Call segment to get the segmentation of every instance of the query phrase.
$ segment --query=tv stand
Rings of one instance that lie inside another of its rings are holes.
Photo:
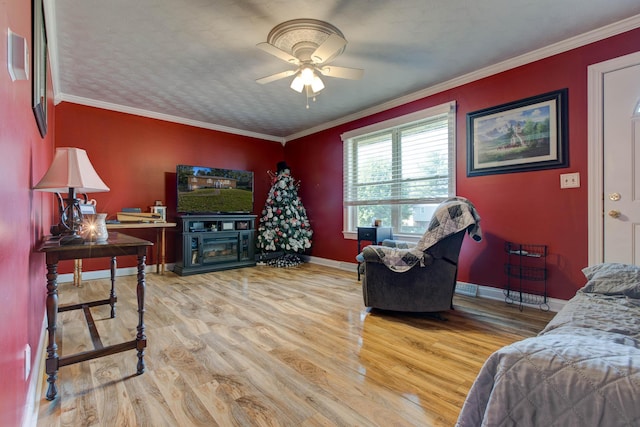
[[[184,215],[179,217],[181,236],[177,253],[178,258],[173,271],[180,275],[187,275],[256,265],[255,258],[255,223],[256,215],[242,214],[216,214],[214,215]]]

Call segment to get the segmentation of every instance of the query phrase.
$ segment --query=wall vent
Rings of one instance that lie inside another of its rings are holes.
[[[458,294],[469,296],[476,297],[478,292],[478,285],[472,284],[467,283],[457,282],[455,290],[455,293]]]

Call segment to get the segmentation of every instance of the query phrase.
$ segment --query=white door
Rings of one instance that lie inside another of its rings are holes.
[[[620,262],[640,265],[640,91],[640,63],[605,73],[603,77],[603,205],[604,212],[603,223],[603,262]]]

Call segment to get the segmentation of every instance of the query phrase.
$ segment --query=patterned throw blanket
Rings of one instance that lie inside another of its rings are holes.
[[[357,259],[361,262],[367,259],[380,261],[393,271],[403,272],[408,270],[417,264],[423,267],[430,264],[430,260],[425,258],[425,251],[444,238],[466,229],[471,238],[477,241],[482,239],[480,224],[480,217],[472,203],[465,198],[459,197],[453,197],[441,203],[437,208],[432,218],[427,231],[416,245],[410,248],[393,247],[372,245],[365,247],[362,253]]]

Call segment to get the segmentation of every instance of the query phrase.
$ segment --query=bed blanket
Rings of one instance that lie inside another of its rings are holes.
[[[619,296],[607,296],[578,292],[537,337],[526,339],[500,349],[488,358],[471,388],[459,417],[457,426],[636,426],[640,425],[640,307],[638,300]]]
[[[416,265],[423,267],[430,264],[429,257],[425,255],[425,251],[442,239],[465,229],[474,240],[479,241],[483,238],[480,225],[480,216],[471,202],[465,198],[459,197],[453,197],[441,203],[436,210],[424,235],[414,247],[405,248],[371,245],[364,248],[363,253],[356,258],[359,262],[369,259],[378,260],[383,263],[390,269],[397,272],[404,272]]]

